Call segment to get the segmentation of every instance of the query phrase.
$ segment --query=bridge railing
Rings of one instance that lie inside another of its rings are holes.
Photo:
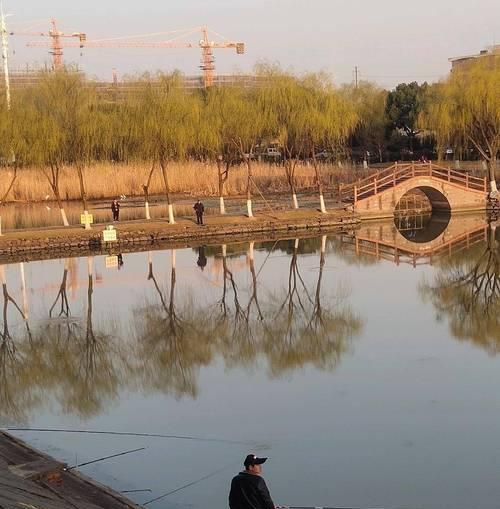
[[[454,170],[432,163],[396,163],[390,167],[358,181],[350,184],[341,185],[339,190],[341,201],[346,202],[356,202],[363,199],[377,194],[387,189],[394,187],[400,183],[414,177],[426,176],[438,179],[442,181],[451,183],[474,191],[487,192],[487,179],[470,175],[466,172]]]
[[[420,248],[413,250],[408,246],[405,247],[395,242],[386,241],[379,239],[375,239],[354,234],[341,237],[342,245],[352,249],[358,255],[367,255],[375,258],[379,260],[386,260],[391,261],[397,264],[408,263],[414,266],[419,265],[432,264],[442,258],[451,257],[476,245],[487,241],[487,225],[482,225],[451,239],[446,242],[428,250],[422,250],[422,244],[415,244]]]

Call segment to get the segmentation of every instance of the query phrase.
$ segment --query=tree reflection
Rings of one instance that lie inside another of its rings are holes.
[[[67,293],[67,281],[69,265],[69,260],[65,258],[64,264],[64,268],[62,280],[59,289],[58,293],[49,311],[49,317],[52,318],[54,309],[59,302],[60,308],[58,316],[60,317],[62,316],[69,317],[70,315],[70,310],[68,298]]]
[[[94,290],[93,257],[87,257],[87,270],[86,312],[83,320],[71,316],[65,295],[66,267],[61,286],[53,306],[49,311],[49,320],[38,332],[37,347],[37,355],[40,361],[44,386],[53,390],[64,412],[76,414],[83,418],[89,418],[102,412],[116,397],[127,366],[123,352],[116,345],[109,334],[96,330],[93,317],[93,298]],[[67,303],[61,306],[61,317],[52,318],[53,307],[59,299]]]
[[[32,348],[32,336],[27,318],[16,301],[11,295],[8,290],[4,266],[0,266],[0,280],[2,287],[3,304],[2,309],[2,326],[0,330],[0,415],[3,420],[18,422],[26,419],[27,413],[39,400],[31,386],[34,380],[31,367],[26,361],[26,351]],[[26,333],[15,339],[12,335],[9,325],[9,303],[24,321]]]
[[[208,364],[212,357],[210,339],[204,324],[204,315],[196,309],[191,299],[187,301],[181,313],[177,309],[175,301],[176,291],[176,250],[171,250],[170,288],[168,301],[154,274],[152,262],[150,258],[148,280],[152,280],[159,303],[156,304],[148,298],[143,306],[136,310],[135,326],[137,343],[135,356],[137,360],[136,375],[142,387],[148,390],[156,390],[166,393],[171,393],[178,397],[185,395],[195,397],[198,393],[196,374],[199,367]]]
[[[326,236],[322,236],[321,241],[319,268],[313,299],[300,273],[297,257],[299,241],[295,240],[289,269],[288,286],[283,300],[275,299],[282,303],[273,317],[273,327],[266,336],[265,351],[268,358],[270,370],[273,376],[278,376],[308,364],[312,364],[319,369],[333,369],[337,364],[342,354],[348,350],[351,338],[360,333],[362,326],[361,320],[355,316],[345,302],[348,295],[341,291],[334,298],[330,298],[323,302],[322,283],[326,258]],[[300,291],[297,289],[300,282]]]
[[[456,338],[469,340],[485,349],[490,354],[494,355],[500,352],[500,250],[496,236],[496,228],[495,224],[490,224],[485,231],[485,245],[477,246],[449,259],[446,263],[442,263],[432,284],[423,284],[421,288],[422,296],[430,300],[438,312],[438,318],[444,315],[448,317],[452,333]]]
[[[240,252],[233,254],[240,259],[233,263],[228,259],[226,246],[222,246],[222,272],[219,282],[221,291],[210,304],[198,294],[191,294],[178,278],[175,249],[171,251],[171,265],[166,276],[159,277],[151,253],[148,254],[147,277],[149,289],[144,301],[133,309],[124,325],[135,333],[130,337],[117,335],[109,318],[103,323],[96,322],[93,257],[87,259],[88,275],[85,286],[85,305],[81,316],[73,316],[67,294],[68,268],[66,263],[55,297],[48,306],[48,317],[38,322],[31,337],[26,333],[14,344],[7,321],[7,306],[23,319],[22,311],[3,285],[4,308],[0,349],[1,375],[0,404],[4,415],[19,421],[41,401],[40,393],[59,403],[63,412],[88,418],[99,414],[118,397],[121,390],[132,389],[196,398],[199,392],[198,371],[220,357],[227,368],[240,367],[251,369],[257,365],[266,365],[271,376],[278,377],[309,364],[321,369],[333,369],[344,352],[348,351],[351,339],[361,331],[362,323],[350,310],[346,293],[323,284],[326,272],[326,236],[320,244],[312,239],[283,243],[289,256],[285,283],[280,290],[270,290],[261,272],[277,244],[261,246],[268,251],[263,263],[259,264],[257,244],[250,242],[244,259]],[[319,262],[312,278],[302,270],[301,250],[315,257],[318,252]],[[194,269],[189,276],[204,280],[212,268],[209,263],[204,273]]]

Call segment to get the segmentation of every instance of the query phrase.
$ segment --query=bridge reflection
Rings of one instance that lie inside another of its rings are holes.
[[[419,265],[431,265],[441,258],[451,256],[487,240],[488,223],[486,217],[478,216],[460,216],[445,214],[426,215],[397,217],[392,220],[374,223],[366,222],[356,231],[342,236],[341,242],[343,247],[353,251],[359,256],[366,255],[381,260],[387,260],[397,264],[409,264],[415,267]]]

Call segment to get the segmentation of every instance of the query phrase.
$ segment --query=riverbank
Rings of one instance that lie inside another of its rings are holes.
[[[145,221],[131,221],[114,223],[118,240],[104,243],[103,236],[104,225],[98,225],[89,230],[78,227],[43,228],[8,232],[0,237],[0,261],[5,263],[28,260],[78,256],[89,254],[118,253],[184,246],[188,243],[193,244],[220,244],[253,238],[259,235],[271,236],[280,233],[305,232],[318,233],[329,230],[348,229],[355,227],[360,222],[358,218],[342,210],[331,210],[327,214],[323,214],[314,209],[301,209],[268,213],[262,212],[256,213],[254,219],[241,215],[229,215],[205,216],[205,225],[199,226],[193,218],[178,218],[175,224],[170,224],[164,219]]]
[[[75,470],[69,469],[66,465],[35,449],[19,439],[5,432],[0,431],[0,507],[9,509],[18,507],[52,509],[119,509],[141,509],[141,507],[114,491],[81,474]]]

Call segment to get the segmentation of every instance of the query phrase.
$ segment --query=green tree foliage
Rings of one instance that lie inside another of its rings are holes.
[[[319,149],[326,147],[334,148],[346,143],[358,122],[358,116],[352,104],[345,100],[333,87],[329,79],[320,74],[312,74],[304,77],[302,82],[308,92],[306,101],[307,115],[302,130],[302,135],[304,139],[305,153],[311,160],[315,170],[321,212],[326,213],[323,195],[323,185],[320,168],[316,155]]]
[[[198,154],[216,162],[218,173],[218,190],[220,201],[220,212],[225,214],[224,197],[224,187],[232,167],[240,162],[251,149],[256,140],[259,136],[262,123],[257,115],[254,105],[250,104],[242,90],[231,87],[224,88],[213,87],[203,92],[203,106],[197,138],[198,142],[197,149]],[[255,132],[243,133],[248,127],[255,128]],[[251,115],[247,117],[239,116],[245,111]],[[246,140],[242,152],[241,137]],[[252,126],[247,125],[251,122],[255,122]]]
[[[365,81],[361,81],[357,87],[351,85],[343,87],[341,91],[348,102],[352,103],[359,117],[359,121],[354,132],[353,140],[356,145],[361,148],[364,154],[368,153],[377,154],[379,162],[383,161],[386,143],[387,126],[388,120],[386,114],[387,91],[370,82]]]
[[[198,99],[181,88],[179,73],[168,74],[159,74],[152,79],[148,75],[141,77],[133,106],[135,111],[134,120],[134,141],[144,159],[158,164],[161,170],[169,212],[169,223],[175,223],[171,198],[167,167],[172,160],[180,160],[186,157],[194,143],[200,113]]]
[[[391,128],[403,130],[409,139],[409,146],[410,152],[413,152],[415,138],[420,131],[417,126],[419,115],[422,110],[424,97],[428,86],[427,82],[419,85],[416,81],[408,84],[404,83],[398,85],[394,90],[389,92],[387,96],[386,109],[386,114]]]
[[[435,137],[438,147],[453,146],[457,148],[474,147],[480,155],[487,163],[489,170],[489,177],[492,191],[497,192],[495,177],[496,160],[500,149],[500,66],[496,60],[484,62],[479,62],[464,69],[453,72],[447,80],[430,89],[427,95],[426,106],[420,117],[420,124],[431,131]]]

